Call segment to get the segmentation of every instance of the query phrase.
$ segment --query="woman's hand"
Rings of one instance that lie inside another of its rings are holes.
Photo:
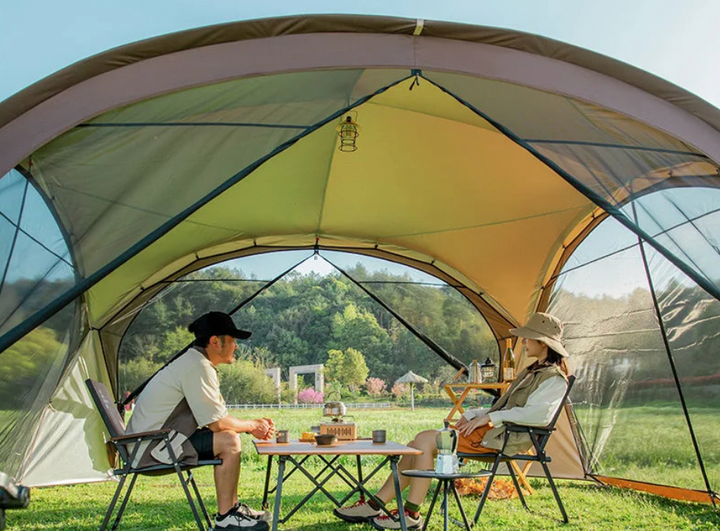
[[[490,419],[488,415],[482,415],[484,416],[477,417],[460,425],[460,422],[456,425],[460,434],[466,437],[470,435],[473,431],[480,427],[484,426],[490,423]]]
[[[461,416],[459,420],[456,422],[455,427],[457,429],[458,429],[464,425],[468,422],[470,422],[463,416]]]

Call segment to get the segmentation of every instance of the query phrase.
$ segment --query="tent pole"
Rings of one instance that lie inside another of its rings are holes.
[[[281,273],[254,293],[242,301],[232,309],[226,313],[232,315],[255,298],[264,291],[297,267],[309,259],[311,257],[307,257]],[[192,343],[178,352],[159,369],[149,377],[126,397],[120,405],[125,406],[138,396],[156,374],[187,351],[192,345]],[[120,373],[116,366],[116,376]],[[116,387],[116,393],[119,388],[119,381]],[[120,364],[116,357],[116,365]]]
[[[9,347],[28,333],[53,316],[100,281],[173,229],[198,210],[252,173],[259,167],[294,145],[303,138],[374,98],[414,76],[408,75],[384,86],[344,107],[334,112],[280,145],[267,154],[248,165],[191,205],[145,236],[118,256],[58,297],[44,308],[21,322],[0,337],[0,356]]]
[[[400,315],[377,296],[364,287],[361,283],[357,281],[346,272],[327,258],[323,256],[326,261],[352,282],[376,302],[389,312],[404,326],[427,346],[435,352],[452,366],[457,369],[463,369],[467,370],[467,366],[462,362],[413,326]]]
[[[678,374],[661,311],[657,297],[653,280],[650,272],[643,240],[638,236],[638,240],[644,268],[650,289],[654,310],[660,329],[662,338],[682,408],[694,448],[704,482],[710,498],[714,507],[717,508],[715,499],[712,488],[709,481],[702,456],[690,417],[687,405]],[[634,203],[632,206],[634,216],[637,216],[635,205]]]
[[[654,248],[669,261],[716,299],[720,301],[720,288],[710,281],[699,274],[681,260],[644,230],[634,223],[614,205],[584,184],[576,179],[569,173],[553,161],[539,152],[525,140],[521,138],[505,126],[491,118],[485,113],[436,82],[420,73],[420,76],[439,89],[450,96],[488,122],[509,139],[524,149],[556,173],[582,194],[635,234],[640,237]]]

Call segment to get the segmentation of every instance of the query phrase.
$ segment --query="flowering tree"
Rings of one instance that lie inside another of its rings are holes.
[[[391,393],[396,399],[400,399],[401,397],[405,395],[408,389],[406,385],[401,383],[395,383],[391,389]]]
[[[298,402],[306,404],[319,404],[323,403],[324,399],[324,394],[312,388],[306,388],[301,391],[297,394],[297,398]]]
[[[366,380],[365,385],[367,392],[369,396],[382,396],[386,391],[386,385],[385,381],[379,378],[371,377]]]

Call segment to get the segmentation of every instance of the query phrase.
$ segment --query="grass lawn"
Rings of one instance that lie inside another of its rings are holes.
[[[551,493],[544,480],[531,480],[538,493],[528,499],[532,512],[526,512],[518,500],[488,502],[480,523],[483,529],[504,530],[529,529],[548,529],[608,531],[658,529],[699,530],[720,530],[720,513],[710,506],[678,502],[636,492],[600,487],[588,482],[560,481],[560,491],[570,518],[570,525],[560,524],[558,511]],[[98,528],[115,487],[115,482],[33,489],[30,509],[7,512],[9,530],[94,530]],[[120,528],[124,530],[191,530],[197,529],[177,479],[170,476],[139,479]],[[381,410],[356,412],[361,436],[369,436],[371,429],[386,428],[390,439],[405,442],[421,429],[436,428],[447,409],[423,409],[412,413],[407,410]],[[332,516],[332,503],[319,494],[280,529],[321,531],[373,529],[366,525],[349,525],[341,523]],[[265,463],[254,452],[250,439],[245,438],[243,452],[243,469],[240,485],[241,498],[257,508],[261,502]],[[294,437],[318,421],[319,410],[277,410],[271,411],[243,411],[246,416],[271,416],[280,429],[289,429]],[[288,505],[300,500],[309,489],[307,482],[297,473],[285,484],[283,498]],[[207,504],[214,510],[215,500],[211,469],[197,470],[196,476]],[[337,479],[329,482],[329,490],[339,494],[347,491],[347,487]],[[478,499],[466,496],[463,500],[467,511],[474,511]],[[439,514],[435,514],[430,529],[439,530],[442,526]]]

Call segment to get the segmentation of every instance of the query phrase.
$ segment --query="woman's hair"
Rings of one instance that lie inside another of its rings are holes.
[[[545,364],[550,364],[557,365],[560,369],[565,375],[569,375],[569,370],[564,356],[563,356],[548,346],[548,354],[545,360]]]

